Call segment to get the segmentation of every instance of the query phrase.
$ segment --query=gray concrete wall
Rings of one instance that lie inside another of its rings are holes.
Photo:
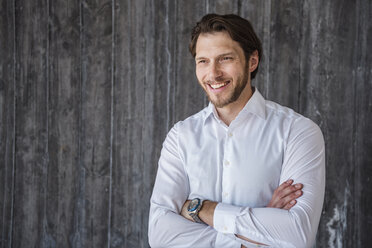
[[[327,181],[324,209],[317,237],[317,247],[371,247],[372,205],[372,92],[372,3],[368,0],[343,1],[297,0],[228,1],[172,0],[113,0],[109,1],[85,0],[34,0],[30,1],[0,0],[0,247],[148,247],[147,232],[149,201],[156,173],[161,144],[172,125],[206,106],[207,101],[195,78],[193,60],[187,49],[190,28],[207,12],[236,13],[251,20],[263,42],[264,56],[258,76],[253,82],[267,98],[292,108],[315,121],[324,133],[327,151],[326,159]]]

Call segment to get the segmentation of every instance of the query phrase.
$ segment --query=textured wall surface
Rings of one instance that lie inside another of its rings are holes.
[[[317,238],[317,247],[372,247],[370,234],[372,222],[372,77],[372,3],[368,0],[343,1],[301,0],[228,0],[113,0],[109,1],[87,0],[0,0],[0,247],[148,247],[147,235],[149,200],[156,173],[160,149],[165,136],[174,123],[198,111],[208,104],[204,94],[197,84],[194,72],[194,62],[187,49],[191,27],[207,12],[236,13],[251,20],[264,45],[264,56],[258,76],[253,82],[267,98],[292,108],[315,121],[321,128],[325,137],[327,178],[325,201]]]

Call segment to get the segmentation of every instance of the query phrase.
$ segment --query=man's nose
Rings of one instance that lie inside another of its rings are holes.
[[[219,64],[217,63],[212,63],[210,64],[209,73],[209,79],[214,81],[222,76],[222,71]]]

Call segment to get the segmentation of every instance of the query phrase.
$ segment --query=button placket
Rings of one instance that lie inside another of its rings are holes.
[[[230,192],[231,177],[229,181],[230,170],[229,167],[231,167],[230,157],[231,155],[229,151],[232,144],[231,145],[233,135],[233,131],[232,133],[229,127],[226,131],[226,140],[224,146],[224,156],[222,161],[223,167],[223,172],[222,189],[222,193],[221,191],[222,197],[222,202],[229,203],[230,201],[230,197],[229,190]]]

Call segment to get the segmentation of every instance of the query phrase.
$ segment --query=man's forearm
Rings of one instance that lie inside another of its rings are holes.
[[[213,243],[216,238],[217,232],[214,230],[209,228],[205,225],[201,225],[196,223],[190,222],[186,220],[176,213],[171,211],[164,212],[164,209],[156,208],[152,207],[151,212],[149,226],[149,242],[151,247],[184,247],[188,245],[193,246],[202,245],[206,247],[212,246]],[[203,236],[199,235],[203,232]]]
[[[155,207],[153,204],[150,208],[149,237],[150,246],[154,248],[159,247],[237,247],[239,242],[229,235],[223,235],[207,225],[189,221],[177,213],[172,211],[163,209],[160,207]]]
[[[287,210],[293,207],[296,203],[296,199],[302,195],[302,190],[303,186],[301,183],[297,184],[292,184],[294,180],[288,180],[283,183],[275,190],[271,200],[268,206],[270,208],[274,208],[283,209]],[[211,227],[215,228],[214,217],[216,208],[218,203],[213,201],[205,200],[200,210],[198,215],[201,220],[205,223]],[[182,216],[191,221],[194,219],[188,214],[187,207],[191,200],[187,200],[184,204],[181,213]],[[250,239],[240,234],[235,234],[235,236],[251,243],[263,245],[265,244],[260,243]]]
[[[203,202],[203,206],[199,212],[199,217],[203,222],[212,227],[214,227],[213,224],[213,218],[215,209],[218,203],[216,202],[206,200],[206,201]],[[254,241],[245,237],[241,235],[235,235],[239,238],[255,244],[264,245],[264,244]]]
[[[203,222],[212,227],[214,227],[213,222],[213,218],[215,209],[218,203],[213,201],[205,200],[201,209],[199,212],[199,217]]]

